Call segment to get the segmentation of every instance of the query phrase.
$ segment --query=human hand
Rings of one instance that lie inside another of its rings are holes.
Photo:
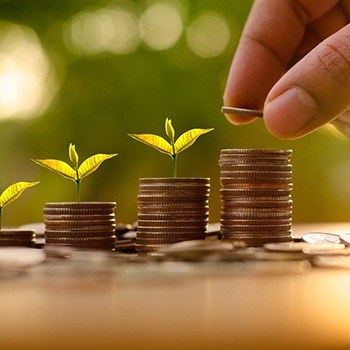
[[[335,119],[350,108],[350,0],[256,0],[254,4],[244,30],[231,67],[224,96],[224,105],[229,106],[257,109],[264,109],[264,119],[266,126],[272,134],[285,140],[300,137]],[[254,118],[227,115],[228,120],[235,124],[245,124],[251,122]],[[344,116],[336,121],[350,131],[350,117]]]

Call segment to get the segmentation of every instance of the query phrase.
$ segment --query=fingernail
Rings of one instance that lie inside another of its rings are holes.
[[[264,118],[265,124],[271,133],[280,138],[291,138],[299,136],[302,132],[304,128],[315,116],[317,112],[318,106],[314,99],[304,90],[299,87],[294,87],[289,89],[266,104],[264,110]]]

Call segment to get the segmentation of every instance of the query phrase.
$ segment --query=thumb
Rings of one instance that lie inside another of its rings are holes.
[[[321,43],[287,72],[275,85],[268,94],[264,109],[264,118],[266,126],[273,135],[285,139],[293,139],[307,134],[334,119],[350,107],[350,25],[348,25]]]

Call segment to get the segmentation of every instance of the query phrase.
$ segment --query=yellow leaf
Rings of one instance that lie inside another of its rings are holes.
[[[175,139],[175,131],[172,125],[172,123],[171,119],[167,118],[166,117],[165,126],[165,130],[167,135],[172,142],[173,143]]]
[[[163,138],[157,135],[149,134],[128,134],[128,135],[137,140],[156,149],[161,152],[166,154],[170,156],[172,156],[172,148],[170,144]]]
[[[192,129],[184,133],[176,140],[175,145],[174,144],[176,154],[180,153],[181,152],[189,147],[196,141],[198,137],[211,131],[215,129],[211,128],[209,129]]]
[[[76,146],[71,143],[70,142],[69,149],[69,157],[71,161],[74,165],[75,167],[77,166],[79,161],[79,157],[76,151],[75,147]]]
[[[32,159],[35,163],[55,172],[59,174],[64,177],[74,181],[76,181],[76,173],[74,169],[71,166],[64,162],[59,160],[51,159],[42,160],[38,159]]]
[[[96,154],[86,159],[80,166],[78,171],[80,179],[81,179],[87,176],[95,171],[102,163],[104,161],[113,157],[117,155],[118,154]]]
[[[0,206],[1,208],[17,199],[26,189],[33,186],[38,184],[40,182],[18,182],[14,184],[5,189],[3,193],[1,194],[0,199]]]

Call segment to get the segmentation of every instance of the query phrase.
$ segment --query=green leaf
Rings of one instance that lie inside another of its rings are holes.
[[[1,208],[17,199],[26,189],[33,186],[38,184],[40,182],[17,182],[4,190],[0,197],[0,206]]]
[[[86,159],[80,166],[78,170],[79,176],[81,179],[89,175],[95,171],[102,163],[104,161],[111,158],[116,156],[118,154],[96,154]]]
[[[170,156],[172,156],[172,148],[170,144],[163,138],[157,135],[149,134],[127,134],[131,137],[143,143],[156,149],[161,152],[166,154]]]
[[[177,154],[183,151],[188,148],[196,141],[198,137],[211,131],[215,129],[211,128],[209,129],[192,129],[184,133],[176,140],[175,145],[174,144],[176,154]]]
[[[69,149],[69,157],[74,166],[76,167],[78,166],[79,158],[79,157],[76,151],[75,147],[76,146],[71,143],[70,142]]]
[[[76,173],[72,167],[66,163],[62,161],[53,159],[39,160],[41,159],[31,159],[36,163],[44,167],[59,174],[64,177],[74,181],[76,181]]]
[[[165,126],[165,130],[167,135],[171,141],[173,144],[175,140],[175,131],[172,125],[172,123],[171,119],[167,118],[166,117]]]

